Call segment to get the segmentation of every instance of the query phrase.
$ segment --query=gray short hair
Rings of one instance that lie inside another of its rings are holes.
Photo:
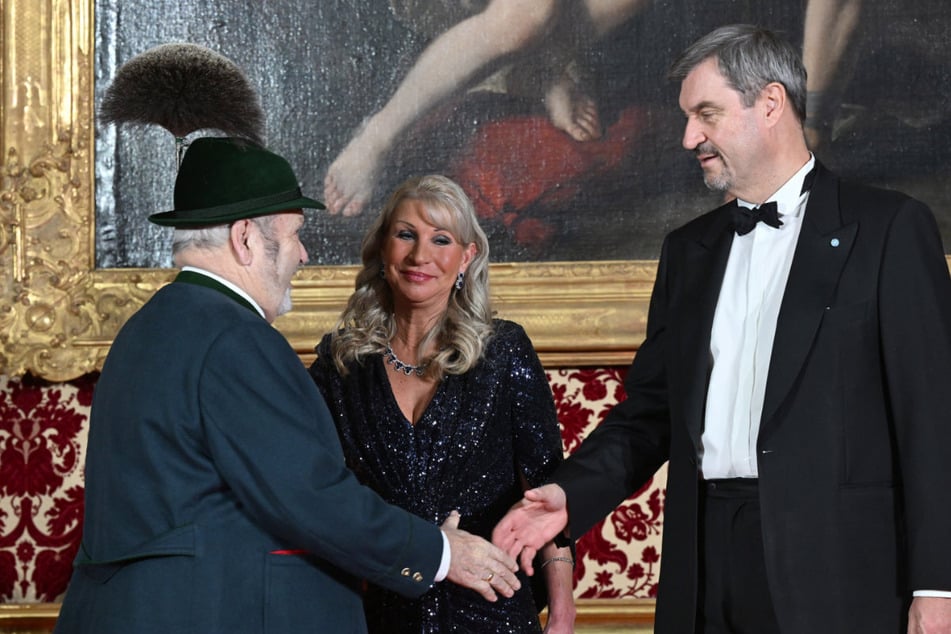
[[[220,247],[228,242],[230,234],[229,225],[217,225],[208,227],[194,228],[176,228],[173,235],[172,248],[173,256],[191,248],[204,250]]]
[[[806,71],[799,52],[792,44],[770,31],[752,25],[739,24],[720,27],[699,39],[687,48],[671,66],[668,75],[669,79],[682,82],[693,69],[711,57],[716,57],[719,70],[732,88],[740,94],[745,107],[752,106],[763,89],[768,83],[777,82],[783,85],[799,121],[803,122],[806,111]]]
[[[213,249],[225,245],[230,237],[230,225],[222,224],[197,228],[176,228],[173,235],[172,248],[173,256],[189,248],[202,249]],[[258,226],[265,240],[265,249],[271,257],[276,257],[279,247],[273,237],[272,219],[270,215],[250,218]]]

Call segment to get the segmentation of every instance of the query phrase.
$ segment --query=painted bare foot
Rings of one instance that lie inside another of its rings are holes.
[[[547,88],[544,101],[550,119],[555,127],[565,132],[575,140],[583,142],[598,139],[603,135],[597,103],[589,96],[582,91],[578,81],[566,71]]]
[[[349,143],[329,167],[324,182],[324,201],[330,214],[341,214],[347,217],[359,215],[370,202],[375,187],[380,164],[386,151],[379,148],[365,127]]]

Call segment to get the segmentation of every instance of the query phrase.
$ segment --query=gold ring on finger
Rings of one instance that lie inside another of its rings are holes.
[[[487,575],[488,576],[483,577],[483,580],[487,582],[491,582],[491,581],[494,577],[494,573],[490,571]]]

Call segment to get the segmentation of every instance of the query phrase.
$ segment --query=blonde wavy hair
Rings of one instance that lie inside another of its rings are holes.
[[[331,344],[333,360],[342,376],[347,374],[346,364],[352,361],[362,362],[369,355],[384,353],[396,332],[393,316],[393,297],[389,283],[380,275],[383,265],[381,254],[384,242],[390,233],[391,218],[402,201],[410,199],[424,202],[430,221],[447,229],[461,245],[476,244],[476,253],[467,270],[461,290],[453,288],[444,315],[423,339],[417,349],[419,359],[432,342],[438,352],[427,362],[425,377],[440,377],[447,374],[462,374],[473,368],[480,359],[493,330],[488,267],[489,245],[485,234],[478,222],[473,205],[461,187],[449,178],[439,175],[428,175],[407,180],[394,191],[364,237],[361,250],[362,268],[357,275],[355,289],[335,328]]]

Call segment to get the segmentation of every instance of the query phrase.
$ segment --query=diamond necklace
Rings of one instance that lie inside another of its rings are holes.
[[[417,365],[408,364],[400,360],[393,351],[391,346],[387,345],[384,355],[386,363],[393,365],[394,369],[402,372],[408,376],[414,373],[419,377],[423,376],[428,365],[428,363]]]

